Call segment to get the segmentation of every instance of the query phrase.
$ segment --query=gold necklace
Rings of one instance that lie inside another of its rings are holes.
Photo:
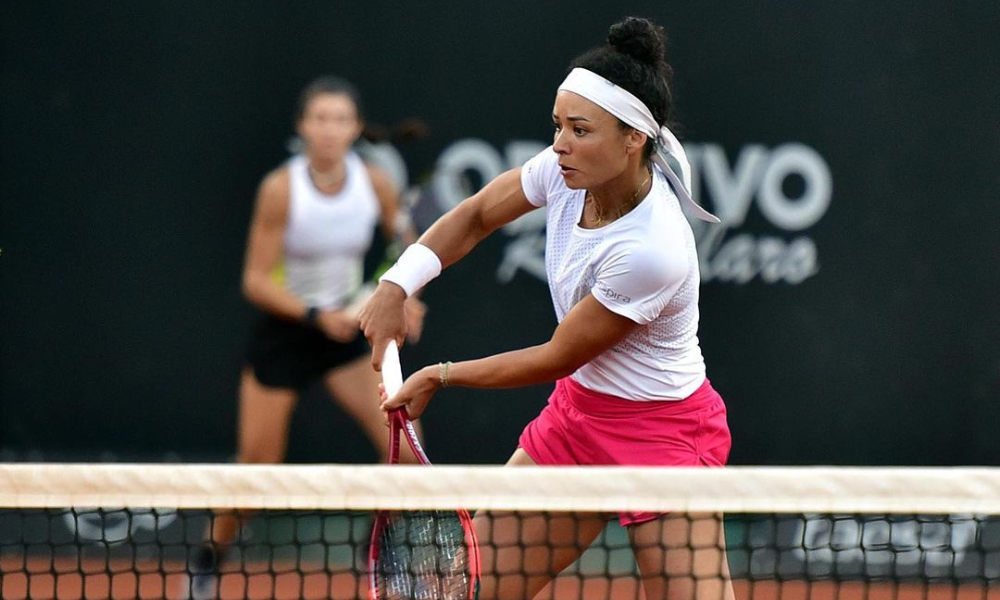
[[[630,200],[630,201],[619,206],[616,210],[616,219],[620,218],[635,208],[637,197],[645,185],[650,181],[651,173],[648,173],[647,177],[640,185]],[[587,190],[590,198],[594,205],[595,209],[596,221],[595,225],[600,228],[604,223],[604,211],[594,192]]]

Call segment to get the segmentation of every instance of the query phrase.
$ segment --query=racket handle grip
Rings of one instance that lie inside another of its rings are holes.
[[[398,348],[395,340],[390,340],[384,352],[381,368],[382,378],[386,393],[390,397],[394,396],[402,386],[403,382]]]

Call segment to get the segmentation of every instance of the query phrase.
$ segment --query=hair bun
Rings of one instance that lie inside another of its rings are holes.
[[[632,57],[641,62],[656,65],[665,60],[665,36],[663,28],[644,18],[628,17],[622,21],[611,26],[608,36],[608,43],[618,51]]]

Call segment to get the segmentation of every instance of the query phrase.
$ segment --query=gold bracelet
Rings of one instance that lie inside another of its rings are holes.
[[[439,363],[439,380],[442,388],[450,386],[448,375],[449,368],[452,364],[451,361],[446,361],[448,362]]]

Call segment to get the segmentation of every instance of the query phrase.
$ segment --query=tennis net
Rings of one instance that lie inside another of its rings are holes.
[[[482,565],[481,598],[496,597],[498,588],[509,597],[626,600],[649,596],[713,598],[734,595],[736,599],[1000,600],[1000,468],[732,468],[714,469],[463,467],[0,464],[0,595],[4,600],[168,598],[368,598],[367,568],[373,510],[466,509],[475,515]],[[242,523],[232,544],[213,548],[225,552],[210,570],[198,564],[211,523],[227,518]],[[650,512],[666,515],[627,530],[618,525],[616,515]],[[399,597],[435,598],[412,590]]]

